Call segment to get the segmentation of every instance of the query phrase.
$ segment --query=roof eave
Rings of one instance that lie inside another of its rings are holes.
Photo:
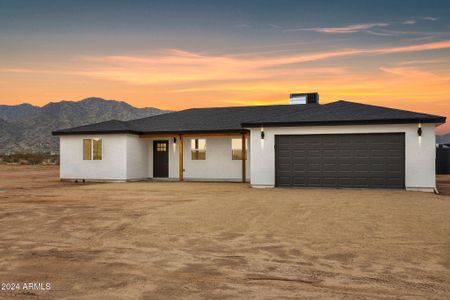
[[[149,134],[168,135],[191,134],[199,134],[222,133],[246,133],[249,131],[243,128],[241,129],[231,129],[209,130],[189,130],[167,131],[141,131],[125,130],[117,131],[119,130],[113,131],[72,131],[68,132],[64,131],[52,131],[52,135],[56,136],[71,135],[81,135],[104,134],[133,134],[138,135]]]
[[[199,134],[220,133],[246,133],[249,131],[243,128],[241,129],[230,129],[210,130],[188,130],[168,131],[141,131],[140,134],[169,134],[173,135],[184,134]]]
[[[375,120],[370,120],[348,121],[330,121],[292,122],[261,122],[243,123],[240,125],[244,128],[252,128],[264,126],[265,127],[278,127],[301,126],[317,126],[340,125],[369,125],[392,124],[404,124],[427,123],[442,124],[446,122],[446,117],[438,117],[431,119],[397,119]]]
[[[74,135],[83,135],[102,134],[133,134],[138,135],[141,133],[131,130],[127,130],[105,131],[93,130],[91,131],[53,131],[52,134],[54,136]]]

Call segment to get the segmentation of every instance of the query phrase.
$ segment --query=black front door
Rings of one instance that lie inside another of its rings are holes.
[[[161,178],[168,177],[168,141],[154,141],[153,144],[153,177]]]

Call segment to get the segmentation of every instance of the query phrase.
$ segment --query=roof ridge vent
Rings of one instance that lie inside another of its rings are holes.
[[[296,93],[290,94],[290,103],[291,105],[300,104],[318,104],[319,102],[319,94],[316,92],[312,92],[308,93]]]

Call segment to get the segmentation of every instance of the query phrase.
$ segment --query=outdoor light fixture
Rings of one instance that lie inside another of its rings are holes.
[[[265,136],[264,130],[262,126],[261,128],[261,139],[263,140]]]
[[[420,123],[419,123],[417,132],[419,137],[423,136],[422,135],[422,128]]]
[[[176,144],[177,140],[175,136],[173,139],[173,143]]]

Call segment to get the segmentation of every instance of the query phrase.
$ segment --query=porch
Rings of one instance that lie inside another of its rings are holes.
[[[223,132],[219,133],[149,134],[139,135],[139,142],[144,145],[147,158],[147,178],[160,180],[183,181],[217,181],[246,182],[250,180],[249,167],[250,159],[248,154],[249,142],[249,134],[245,132]]]

